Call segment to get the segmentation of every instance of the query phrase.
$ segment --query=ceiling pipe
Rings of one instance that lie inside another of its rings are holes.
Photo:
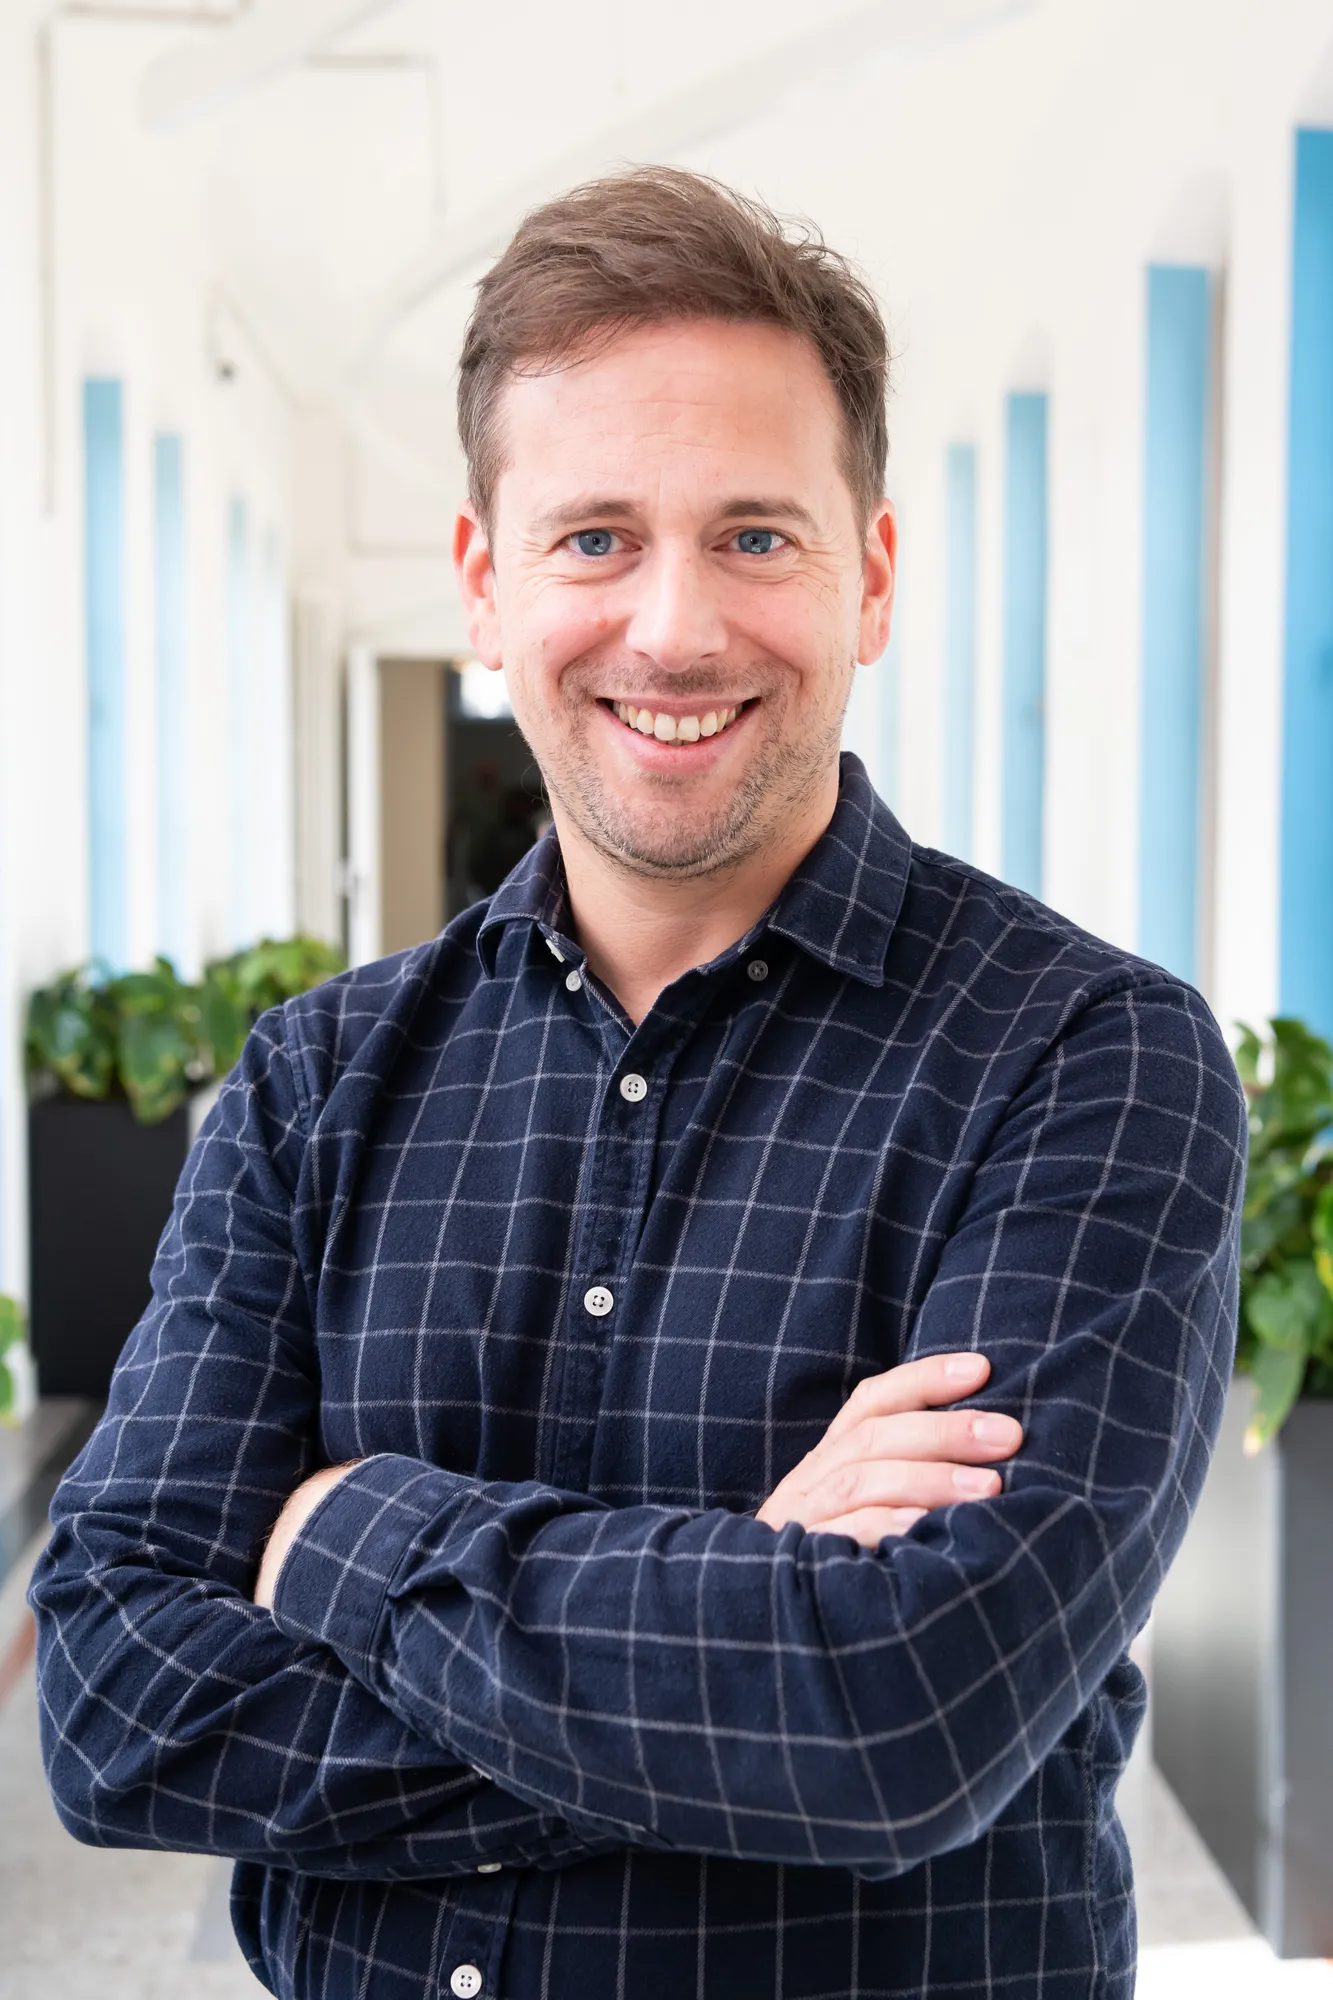
[[[467,215],[446,220],[390,283],[347,352],[338,374],[349,389],[362,379],[396,328],[429,298],[504,246],[521,215],[559,189],[601,172],[619,160],[668,160],[766,114],[787,91],[819,84],[875,53],[924,49],[992,28],[1030,11],[1040,0],[875,0],[835,20],[821,17],[818,27],[784,41],[710,78],[684,87],[659,102],[610,123]]]
[[[137,101],[141,123],[156,131],[178,130],[326,50],[336,39],[394,4],[399,0],[268,0],[239,16],[207,44],[193,40],[169,51],[149,66],[140,81]]]

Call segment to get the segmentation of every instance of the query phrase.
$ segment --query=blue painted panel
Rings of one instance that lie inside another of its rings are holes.
[[[1297,133],[1292,291],[1287,568],[1285,637],[1279,989],[1281,1010],[1302,1016],[1323,1034],[1333,1035],[1333,131],[1304,130]]]
[[[89,867],[89,940],[91,953],[116,971],[125,968],[128,950],[124,443],[122,386],[117,379],[89,378],[83,383],[85,653],[88,725],[87,760]]]
[[[1042,893],[1044,809],[1047,557],[1047,451],[1048,399],[1044,393],[1014,393],[1007,398],[1006,425],[1004,589],[1003,643],[1004,652],[1002,830],[1002,872],[1009,881],[1036,895]]]
[[[189,807],[188,661],[186,622],[186,554],[182,439],[172,434],[158,434],[154,444],[156,724],[158,881],[157,948],[181,969],[192,969],[194,952],[190,890]]]
[[[973,846],[973,808],[975,759],[976,602],[976,451],[972,445],[956,444],[948,447],[946,470],[946,575],[943,776],[943,845],[953,853],[970,858]]]
[[[252,718],[250,657],[252,634],[248,515],[245,500],[233,496],[228,508],[226,590],[229,751],[231,926],[233,945],[238,948],[253,942],[251,898],[252,826],[251,796],[253,777],[250,753]]]
[[[1206,269],[1155,265],[1148,270],[1144,526],[1143,645],[1139,889],[1141,951],[1188,980],[1198,978],[1199,859],[1204,658],[1204,605],[1213,285]]]

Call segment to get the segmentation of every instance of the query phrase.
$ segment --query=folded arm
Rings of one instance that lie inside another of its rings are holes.
[[[298,1533],[276,1581],[275,1618],[288,1635],[322,1644],[413,1731],[492,1774],[507,1791],[547,1812],[626,1824],[646,1843],[894,1874],[978,1836],[1071,1726],[1142,1624],[1200,1487],[1222,1407],[1234,1339],[1237,1223],[1243,1181],[1244,1112],[1233,1064],[1197,996],[1165,982],[1111,993],[1089,1006],[1041,1062],[998,1133],[913,1329],[914,1355],[977,1346],[994,1364],[985,1402],[1022,1420],[1027,1440],[999,1497],[935,1512],[880,1548],[720,1511],[615,1507],[534,1484],[490,1485],[398,1456],[370,1458],[340,1480]]]
[[[92,1844],[167,1847],[261,1860],[324,1875],[388,1879],[470,1872],[483,1859],[551,1863],[621,1839],[517,1802],[391,1711],[325,1647],[284,1635],[250,1599],[266,1535],[289,1495],[319,1461],[319,1388],[306,1294],[293,1242],[292,1213],[302,1144],[301,1119],[278,1014],[261,1021],[191,1156],[155,1268],[153,1302],[119,1362],[106,1415],[59,1489],[52,1511],[54,1529],[29,1593],[38,1621],[42,1740],[53,1797],[69,1831]]]

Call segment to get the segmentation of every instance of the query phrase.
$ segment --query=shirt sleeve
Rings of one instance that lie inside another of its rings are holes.
[[[939,1510],[876,1551],[792,1525],[775,1534],[749,1516],[642,1506],[619,1509],[538,1485],[482,1485],[395,1455],[368,1460],[327,1495],[295,1541],[278,1579],[275,1617],[291,1636],[324,1643],[403,1721],[542,1808],[626,1821],[649,1844],[894,1875],[981,1835],[1071,1728],[1141,1627],[1197,1497],[1218,1426],[1232,1358],[1245,1138],[1244,1101],[1227,1047],[1198,995],[1164,980],[1106,993],[1087,1005],[1034,1068],[996,1133],[916,1319],[909,1354],[976,1346],[994,1365],[982,1402],[1020,1417],[1027,1439],[997,1498]]]
[[[318,1462],[319,1381],[305,1285],[293,1242],[292,1211],[305,1139],[280,1012],[260,1021],[188,1159],[154,1268],[152,1302],[117,1366],[105,1415],[54,1497],[52,1537],[33,1575],[43,1750],[54,1801],[68,1831],[88,1843],[214,1852],[328,1875],[382,1880],[469,1872],[482,1859],[550,1864],[590,1848],[563,1820],[507,1797],[460,1758],[397,1717],[326,1648],[286,1636],[250,1598],[266,1536],[286,1499]]]

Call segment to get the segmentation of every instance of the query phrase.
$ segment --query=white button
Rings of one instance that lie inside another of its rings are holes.
[[[450,1979],[451,1992],[461,2000],[471,2000],[482,1991],[482,1976],[478,1968],[470,1964],[462,1964],[455,1968]]]
[[[483,1875],[487,1875],[502,1871],[502,1863],[496,1861],[478,1864],[476,1872]]]
[[[631,1103],[639,1103],[646,1097],[648,1088],[646,1080],[638,1073],[629,1073],[622,1077],[619,1087],[622,1098]]]
[[[566,988],[571,992],[578,992],[582,985],[581,974],[576,970],[572,970],[566,975],[565,982]]]
[[[558,962],[564,963],[564,955],[555,943],[550,937],[545,937],[545,943]]]
[[[613,1294],[607,1287],[598,1285],[590,1288],[584,1295],[583,1303],[589,1314],[595,1317],[604,1317],[612,1310],[614,1302]]]
[[[761,959],[754,959],[747,965],[747,973],[750,980],[757,983],[762,981],[768,976],[769,968],[766,962]]]

